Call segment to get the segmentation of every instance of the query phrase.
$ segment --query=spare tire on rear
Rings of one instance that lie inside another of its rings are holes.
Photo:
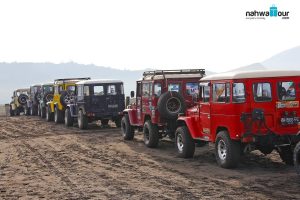
[[[18,102],[22,105],[25,105],[27,103],[28,97],[26,94],[20,94],[18,98]]]
[[[162,94],[158,100],[158,110],[162,118],[169,119],[175,119],[177,118],[179,113],[184,113],[186,109],[186,105],[184,99],[180,93],[173,91],[169,91],[167,92]]]
[[[74,99],[74,96],[70,94],[70,93],[66,91],[62,91],[61,94],[60,99],[60,103],[65,107],[67,107],[68,104],[73,103]]]
[[[46,94],[45,92],[43,99],[45,103],[49,102],[53,100],[53,96],[54,96],[52,92],[47,92]]]

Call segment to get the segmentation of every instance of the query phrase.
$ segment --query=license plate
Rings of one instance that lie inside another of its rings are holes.
[[[282,118],[281,119],[281,124],[284,125],[291,125],[298,124],[299,120],[299,118],[297,117],[284,117]]]

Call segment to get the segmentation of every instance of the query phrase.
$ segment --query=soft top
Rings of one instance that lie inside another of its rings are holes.
[[[201,81],[220,80],[240,79],[260,78],[277,77],[295,76],[299,76],[300,78],[300,71],[298,70],[254,70],[252,71],[237,71],[233,72],[221,73],[216,74],[207,76],[201,79]]]
[[[94,79],[92,80],[86,80],[77,82],[76,85],[80,85],[93,84],[101,84],[116,83],[124,83],[120,80],[106,79]]]

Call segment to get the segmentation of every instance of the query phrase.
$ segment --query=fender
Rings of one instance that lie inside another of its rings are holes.
[[[123,115],[126,114],[128,114],[130,123],[131,125],[135,125],[139,123],[138,122],[136,114],[136,110],[130,109],[126,109],[123,111]]]
[[[47,106],[49,106],[52,113],[54,112],[54,106],[53,102],[47,102]]]
[[[202,137],[203,135],[201,131],[200,123],[196,119],[192,117],[180,116],[177,120],[177,125],[179,126],[181,124],[185,124],[189,131],[192,138],[194,139],[198,139]]]
[[[71,104],[66,107],[70,109],[71,116],[73,117],[77,117],[76,111],[76,107],[75,104]]]
[[[79,110],[77,111],[82,110],[84,115],[86,115],[86,111],[84,107],[85,106],[81,106],[77,109]]]

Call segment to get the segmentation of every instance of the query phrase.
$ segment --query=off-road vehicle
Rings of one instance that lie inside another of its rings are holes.
[[[38,105],[41,98],[41,85],[39,84],[34,85],[30,86],[29,93],[29,97],[27,101],[27,103],[25,107],[25,115],[31,115],[33,116],[38,114]]]
[[[75,119],[77,119],[79,128],[82,129],[87,129],[90,122],[97,120],[101,120],[101,125],[108,125],[109,120],[114,121],[117,127],[121,127],[121,119],[120,112],[124,111],[125,105],[125,99],[124,95],[123,82],[118,80],[85,80],[76,83],[76,97],[71,101],[67,104],[65,112],[65,126],[72,126]]]
[[[184,113],[186,109],[194,105],[193,98],[194,94],[198,93],[199,81],[205,74],[205,69],[186,69],[184,70],[164,70],[148,71],[144,72],[142,80],[137,81],[136,92],[136,98],[133,104],[129,105],[128,108],[123,111],[123,117],[121,122],[121,126],[123,134],[123,138],[126,140],[130,140],[134,138],[134,133],[135,129],[143,131],[144,137],[144,142],[147,147],[155,147],[158,145],[159,139],[168,136],[173,139],[176,128],[176,120],[179,113]],[[134,91],[131,91],[131,97],[134,98]]]
[[[28,99],[29,89],[18,89],[13,92],[12,100],[10,104],[10,116],[20,115],[21,112],[24,112],[27,102]]]
[[[54,82],[54,93],[53,100],[48,102],[47,101],[46,112],[46,120],[49,121],[55,121],[55,123],[63,123],[64,121],[64,115],[66,106],[74,99],[75,95],[75,84],[80,81],[83,80],[88,80],[91,78],[68,78],[66,79],[56,79]]]
[[[276,149],[283,161],[287,164],[293,164],[293,153],[296,143],[300,141],[300,125],[299,121],[300,111],[299,103],[300,95],[300,71],[279,71],[271,70],[269,71],[234,72],[212,75],[206,77],[200,80],[200,98],[197,105],[187,110],[185,114],[180,116],[177,121],[178,127],[176,131],[176,143],[178,154],[182,157],[192,157],[195,149],[195,143],[198,141],[215,143],[215,154],[217,162],[221,167],[228,168],[232,168],[237,166],[239,162],[241,154],[255,150],[260,150],[263,154],[268,154]]]
[[[40,98],[38,106],[38,116],[45,118],[46,116],[46,110],[47,102],[49,102],[53,100],[53,95],[54,91],[53,87],[53,83],[45,83],[41,85],[41,87]]]

